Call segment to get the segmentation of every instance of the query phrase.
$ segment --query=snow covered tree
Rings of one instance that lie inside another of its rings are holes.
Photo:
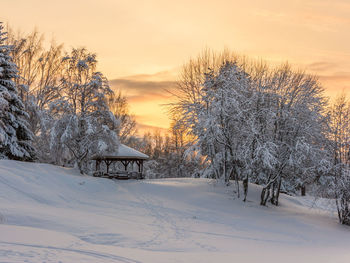
[[[272,203],[277,205],[280,188],[282,185],[281,179],[285,182],[284,187],[288,192],[292,192],[311,177],[315,177],[315,172],[321,159],[315,157],[319,157],[322,150],[321,142],[325,135],[325,122],[324,111],[326,103],[323,93],[323,89],[318,83],[316,78],[308,75],[302,72],[295,72],[287,65],[283,65],[274,72],[272,76],[272,84],[271,89],[275,95],[275,102],[273,110],[275,114],[273,126],[270,128],[274,131],[269,141],[275,145],[276,153],[276,163],[273,169],[269,171],[268,179],[265,183],[261,197],[261,204],[266,204],[267,199],[270,199]]]
[[[20,90],[19,98],[23,98],[24,107],[28,113],[28,127],[34,136],[33,143],[40,150],[37,155],[40,161],[69,166],[77,165],[81,172],[87,169],[87,162],[93,153],[97,154],[105,150],[116,150],[118,143],[118,134],[122,135],[124,139],[130,137],[130,133],[135,132],[135,122],[131,116],[125,113],[126,101],[122,96],[113,96],[113,91],[109,88],[107,79],[101,73],[96,71],[96,55],[89,53],[85,48],[75,49],[68,55],[64,56],[63,45],[58,45],[53,42],[45,49],[44,36],[35,30],[28,34],[16,33],[10,33],[7,41],[13,48],[10,54],[19,66],[18,70],[21,77],[14,79]],[[117,105],[121,110],[119,115],[110,112],[108,101],[111,97],[119,99]]]
[[[63,49],[63,45],[57,45],[52,41],[47,50],[44,47],[44,36],[34,29],[30,34],[16,33],[10,29],[8,36],[7,43],[12,46],[11,55],[18,68],[20,78],[15,79],[19,92],[29,116],[28,120],[29,128],[34,135],[33,140],[33,144],[36,149],[40,149],[37,153],[37,157],[39,161],[46,162],[52,162],[49,147],[49,134],[52,124],[52,119],[49,113],[49,104],[62,96],[60,82],[63,64],[62,61]]]
[[[203,95],[205,111],[200,113],[198,120],[199,127],[197,128],[199,139],[206,143],[200,148],[210,156],[210,160],[217,178],[221,178],[227,182],[230,177],[235,179],[237,184],[241,170],[245,164],[243,163],[244,153],[241,151],[246,147],[244,138],[248,129],[245,121],[250,118],[249,113],[246,109],[248,109],[251,101],[250,80],[248,75],[235,63],[226,62],[221,68],[218,74],[212,72],[208,74],[203,89]]]
[[[6,34],[3,30],[2,24],[0,22],[0,158],[6,158],[18,160],[25,160],[27,161],[35,159],[35,149],[31,146],[31,142],[33,135],[28,128],[29,124],[26,120],[28,114],[25,110],[23,102],[18,94],[15,79],[19,78],[16,64],[13,61],[10,55],[11,50],[11,46],[5,44]]]
[[[340,223],[350,225],[350,102],[347,100],[345,95],[340,95],[330,109],[330,124],[329,143],[328,148],[330,153],[329,172],[327,178],[331,177],[331,180],[326,180],[327,185],[325,186],[329,189],[330,187],[335,199]]]
[[[32,84],[36,81],[38,76],[40,73],[39,71],[40,67],[38,61],[44,49],[43,46],[43,41],[44,37],[37,30],[33,30],[30,34],[25,35],[19,32],[15,33],[10,27],[8,34],[7,43],[13,47],[11,51],[11,55],[16,65],[17,65],[20,77],[15,80],[19,91],[20,96],[25,105],[29,97],[30,92],[29,89]]]
[[[116,133],[119,124],[112,112],[111,113],[107,104],[107,96],[112,95],[113,91],[109,87],[107,79],[99,72],[95,72],[96,66],[96,55],[89,53],[85,48],[80,49],[73,49],[70,55],[68,55],[63,59],[64,69],[61,81],[64,96],[60,99],[51,104],[51,109],[50,113],[54,119],[54,123],[51,130],[50,141],[51,155],[55,157],[55,163],[62,164],[76,164],[82,174],[86,168],[86,164],[92,154],[97,154],[107,151],[115,151],[119,144],[118,137]]]
[[[316,171],[319,166],[324,149],[323,145],[326,129],[326,120],[324,112],[326,101],[323,95],[323,90],[315,78],[304,73],[292,70],[288,64],[272,69],[263,62],[250,61],[243,57],[231,56],[224,56],[227,60],[219,67],[213,63],[214,68],[205,72],[203,66],[208,64],[206,59],[200,59],[201,67],[195,63],[185,67],[186,74],[180,82],[179,101],[173,104],[173,111],[180,112],[181,120],[188,128],[188,132],[196,138],[195,142],[202,155],[206,156],[209,164],[205,173],[224,180],[235,179],[239,196],[238,180],[243,180],[245,188],[245,198],[249,181],[263,185],[261,196],[261,204],[265,206],[268,201],[277,206],[281,189],[288,192],[293,192],[301,186],[314,181],[316,176]]]

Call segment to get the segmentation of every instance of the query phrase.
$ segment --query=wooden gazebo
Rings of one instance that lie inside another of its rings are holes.
[[[118,151],[114,153],[110,153],[102,155],[97,155],[92,158],[96,163],[96,170],[93,174],[93,176],[98,177],[104,177],[120,179],[143,179],[143,162],[149,158],[149,156],[123,144],[121,144],[118,149]],[[113,171],[110,169],[112,164],[115,164],[120,162],[123,166],[124,170],[115,170]],[[136,163],[137,171],[134,170]],[[101,164],[105,164],[105,168]],[[129,168],[131,167],[131,172]]]

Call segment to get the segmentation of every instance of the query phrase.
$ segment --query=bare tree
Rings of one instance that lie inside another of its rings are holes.
[[[117,130],[121,143],[130,144],[132,139],[137,134],[136,122],[135,117],[129,113],[129,106],[126,98],[120,91],[116,94],[109,95],[108,101],[108,105],[111,111],[119,122],[118,131]]]

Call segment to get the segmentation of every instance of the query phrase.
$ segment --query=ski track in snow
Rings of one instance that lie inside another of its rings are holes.
[[[23,247],[33,249],[26,253],[28,255],[22,254],[19,252],[14,252],[9,249],[7,250],[3,248],[0,248],[0,259],[1,257],[22,256],[27,256],[31,257],[40,256],[41,260],[50,260],[49,257],[53,256],[52,252],[56,253],[59,252],[64,252],[75,253],[90,257],[99,259],[108,260],[108,262],[113,262],[136,263],[140,263],[141,261],[134,260],[132,259],[119,256],[92,251],[75,249],[49,246],[45,246],[26,244],[16,243],[4,242],[0,242],[0,246],[4,246],[6,248],[6,244],[9,248],[16,247]],[[39,252],[35,252],[36,248],[41,250]],[[44,255],[42,253],[43,250],[46,251]],[[56,261],[51,261],[54,262]]]

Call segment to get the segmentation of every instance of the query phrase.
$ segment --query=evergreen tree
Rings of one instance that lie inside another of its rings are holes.
[[[14,79],[19,77],[17,73],[17,67],[10,56],[11,46],[4,44],[6,40],[6,32],[3,32],[3,27],[0,22],[0,158],[5,158],[19,160],[33,160],[35,151],[31,145],[31,141],[33,136],[28,127],[28,123],[26,119],[29,115],[25,112],[25,108],[23,103],[18,95],[17,88]]]

